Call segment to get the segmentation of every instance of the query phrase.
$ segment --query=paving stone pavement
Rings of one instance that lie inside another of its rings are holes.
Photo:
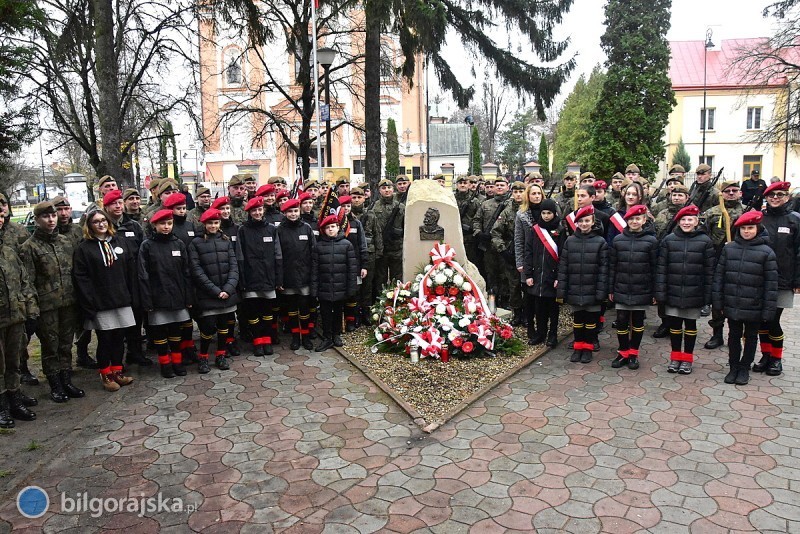
[[[486,532],[715,532],[800,532],[800,380],[797,367],[799,311],[784,313],[787,332],[785,374],[772,378],[756,374],[745,388],[723,384],[727,353],[700,349],[694,373],[686,377],[667,374],[668,340],[654,340],[647,329],[639,371],[611,369],[613,341],[607,333],[601,336],[604,348],[590,365],[570,364],[565,343],[492,391],[430,436],[425,434],[387,396],[336,353],[280,350],[272,358],[236,357],[231,370],[170,380],[137,380],[124,407],[103,413],[28,482],[48,490],[51,510],[40,519],[24,519],[11,496],[0,503],[0,530],[17,529],[52,532],[92,532],[123,529],[133,532],[302,532],[349,533],[426,531],[435,533]],[[59,492],[97,497],[178,497],[195,507],[191,512],[117,513],[95,517],[62,511]],[[91,397],[101,402],[105,393],[90,390]],[[706,326],[698,346],[711,334]]]

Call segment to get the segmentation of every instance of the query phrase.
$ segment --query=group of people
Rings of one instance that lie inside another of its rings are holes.
[[[710,349],[723,345],[723,324],[728,319],[729,370],[725,383],[748,384],[750,370],[774,376],[781,374],[784,336],[780,323],[782,310],[793,306],[793,294],[800,291],[800,216],[790,205],[790,183],[778,181],[767,186],[755,171],[745,182],[723,180],[717,188],[709,165],[698,165],[691,188],[684,187],[684,168],[674,165],[662,187],[652,194],[635,164],[611,178],[612,188],[589,172],[579,175],[567,174],[558,195],[545,195],[543,178],[536,173],[510,186],[503,177],[494,180],[493,190],[471,216],[473,235],[480,253],[474,256],[490,287],[514,310],[514,322],[528,325],[529,343],[556,346],[559,303],[569,303],[573,313],[574,340],[571,361],[588,363],[599,348],[598,338],[607,309],[616,308],[617,352],[611,366],[638,369],[646,310],[655,304],[661,323],[653,336],[671,338],[669,373],[691,374],[699,319],[710,308],[713,336],[705,346]],[[462,224],[471,217],[466,205],[461,212]],[[752,366],[759,340],[762,358]]]

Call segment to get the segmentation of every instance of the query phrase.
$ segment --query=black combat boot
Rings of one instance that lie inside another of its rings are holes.
[[[39,385],[39,379],[31,373],[29,369],[26,360],[26,362],[20,364],[20,369],[19,367],[20,375],[20,383],[27,385],[32,385],[34,386]]]
[[[727,384],[734,384],[736,380],[740,366],[738,360],[734,362],[733,358],[729,358],[729,371],[724,378],[724,382]]]
[[[28,421],[32,421],[36,419],[36,414],[30,410],[24,401],[24,397],[19,390],[14,392],[8,391],[6,394],[10,409],[10,414],[13,419]]]
[[[720,347],[724,345],[723,332],[723,327],[713,327],[713,334],[709,341],[705,343],[704,348],[711,350]]]
[[[771,356],[766,354],[762,354],[762,356],[758,363],[754,364],[752,368],[753,372],[759,373],[764,372],[769,365],[771,361]]]
[[[236,339],[234,339],[234,340],[228,343],[226,347],[226,350],[229,356],[238,356],[242,353],[238,345],[238,343]]]
[[[59,403],[67,402],[69,398],[65,392],[61,381],[58,373],[54,373],[46,376],[51,390],[50,393],[50,397],[54,402]]]
[[[72,370],[61,370],[58,375],[63,387],[63,389],[67,396],[71,398],[81,398],[85,396],[85,392],[72,384],[71,378],[72,374]]]
[[[9,399],[7,394],[0,394],[0,428],[7,429],[14,428],[15,424],[10,412],[10,408]]]
[[[292,336],[292,340],[290,344],[290,350],[297,350],[300,348],[301,344],[300,334],[298,333],[293,333]]]
[[[372,318],[370,314],[370,310],[367,308],[365,308],[361,310],[361,321],[362,325],[367,326],[367,327],[372,325]]]
[[[555,348],[558,344],[558,339],[557,332],[556,330],[552,330],[548,335],[546,341],[546,346],[550,348]]]
[[[655,332],[651,335],[655,338],[666,338],[669,334],[669,328],[665,322],[662,322],[657,328]]]

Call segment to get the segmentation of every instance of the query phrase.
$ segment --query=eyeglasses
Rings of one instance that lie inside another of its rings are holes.
[[[722,192],[725,194],[734,194],[739,192],[741,190],[737,188],[733,188],[735,189],[726,189]]]
[[[774,197],[780,198],[787,197],[789,193],[781,192],[772,192],[766,195],[767,198],[776,198]]]

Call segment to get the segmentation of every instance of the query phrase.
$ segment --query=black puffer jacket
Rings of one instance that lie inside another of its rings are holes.
[[[300,219],[293,222],[286,219],[278,228],[278,232],[283,260],[288,267],[284,274],[283,285],[284,289],[297,289],[311,286],[311,256],[316,240],[311,227]]]
[[[361,269],[366,269],[369,262],[369,255],[367,251],[367,246],[366,235],[362,224],[353,214],[347,215],[350,226],[350,229],[347,238],[353,246],[355,251],[358,264],[356,269],[359,274]],[[346,228],[346,224],[342,224],[340,232],[342,235]]]
[[[311,292],[321,300],[332,301],[339,301],[355,294],[358,288],[356,279],[358,263],[353,245],[341,235],[332,238],[321,234],[312,254],[312,275]]]
[[[144,232],[140,224],[128,214],[124,214],[118,224],[114,224],[115,229],[118,237],[121,236],[128,240],[133,247],[134,253],[138,255],[138,250],[144,240]]]
[[[523,231],[524,235],[523,248],[521,254],[523,261],[523,269],[522,278],[523,286],[528,294],[540,297],[556,298],[556,290],[554,285],[558,277],[558,267],[559,263],[546,249],[532,226]],[[548,232],[556,245],[558,254],[562,253],[564,236],[559,229],[559,220],[557,214],[554,219],[546,223],[539,219],[539,226],[543,232]],[[533,279],[533,285],[528,287],[525,283],[526,279]]]
[[[625,228],[622,234],[615,237],[610,247],[609,292],[613,294],[614,302],[629,306],[651,306],[654,295],[653,279],[655,275],[658,253],[658,242],[653,231],[642,231],[635,233],[631,232],[629,228]]]
[[[239,272],[233,243],[222,231],[194,238],[190,244],[188,250],[191,273],[196,293],[196,304],[201,311],[225,308],[236,304],[240,301],[237,289],[239,278]],[[221,292],[227,293],[230,298],[222,300],[218,297]]]
[[[73,258],[73,269],[72,274],[80,308],[85,318],[93,318],[98,311],[108,310],[136,305],[135,299],[136,294],[137,262],[133,244],[128,240],[114,236],[108,243],[117,257],[108,267],[104,262],[99,240],[95,239],[81,241],[76,249]]]
[[[724,309],[725,317],[738,321],[753,322],[769,321],[774,317],[777,307],[778,279],[778,271],[775,253],[767,244],[766,236],[758,236],[750,240],[745,240],[738,236],[724,247],[718,261],[713,282],[713,303],[715,308]]]
[[[558,276],[557,298],[562,299],[567,303],[576,306],[587,306],[599,304],[606,299],[608,291],[608,246],[601,234],[601,229],[597,225],[587,234],[577,232],[566,240],[560,258]]]
[[[656,274],[656,298],[658,302],[682,309],[698,308],[711,303],[715,256],[713,242],[703,230],[697,230],[687,233],[677,226],[674,231],[660,242]]]
[[[173,234],[185,244],[186,248],[199,233],[194,223],[188,220],[186,216],[181,216],[173,215]]]
[[[269,206],[265,204],[264,207],[264,220],[268,223],[273,225],[277,227],[282,224],[285,219],[283,215],[280,210],[276,204]]]
[[[283,262],[282,253],[276,227],[263,221],[259,221],[249,218],[239,228],[237,241],[238,247],[236,253],[239,266],[240,288],[242,292],[273,291],[283,285]]]
[[[138,276],[141,308],[147,311],[156,309],[171,310],[181,310],[192,304],[193,298],[193,292],[190,275],[187,250],[183,242],[172,234],[155,233],[152,238],[145,240],[140,247],[138,261]]]
[[[789,203],[777,208],[768,207],[764,212],[762,225],[769,235],[769,245],[776,254],[779,274],[778,290],[783,290],[800,288],[800,214],[789,210]]]
[[[237,249],[238,237],[238,233],[239,225],[235,224],[232,217],[226,219],[221,219],[221,224],[220,228],[221,232],[228,236],[234,244],[234,248]]]

